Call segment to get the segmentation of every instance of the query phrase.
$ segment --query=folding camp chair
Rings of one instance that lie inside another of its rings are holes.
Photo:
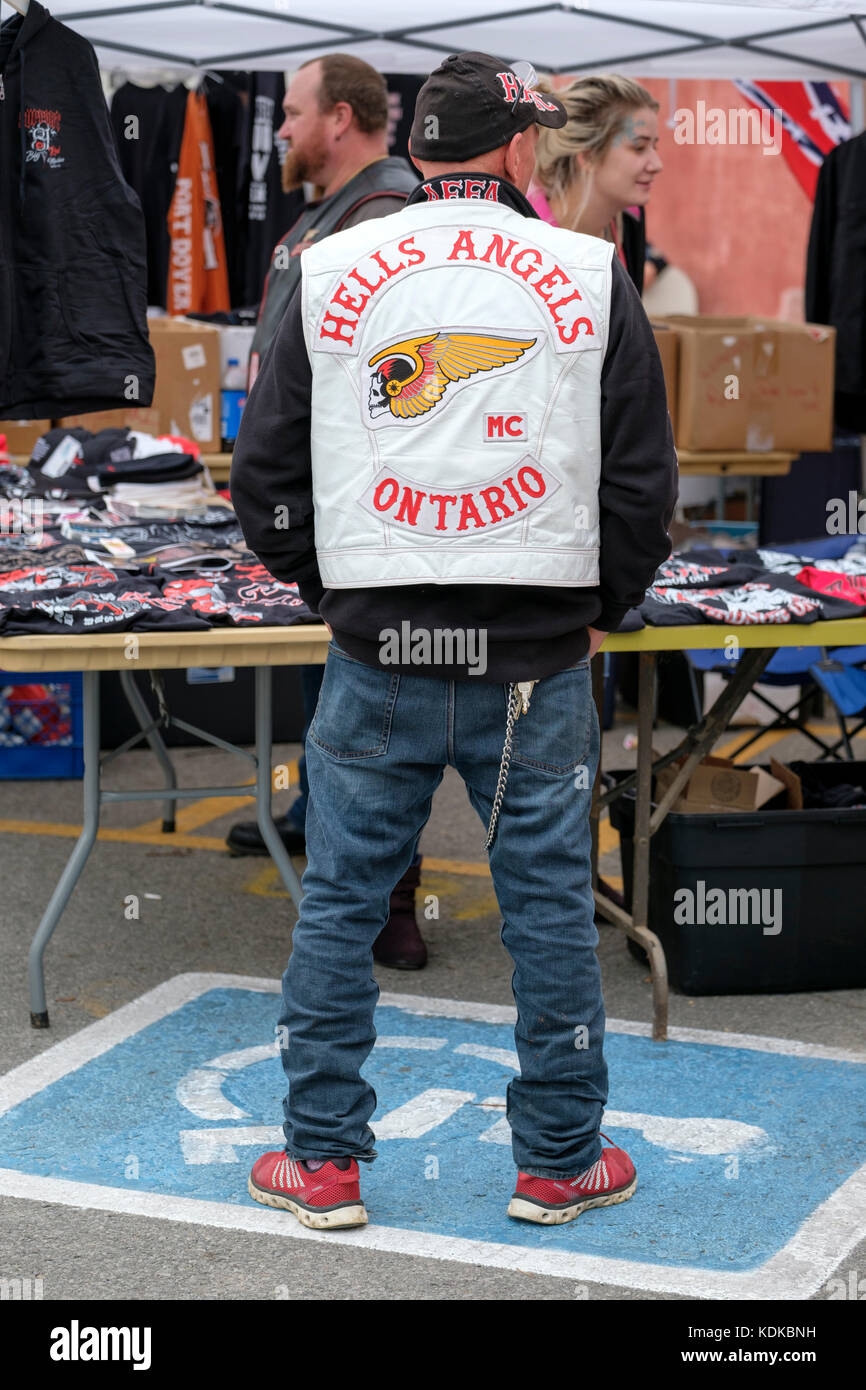
[[[824,658],[825,653],[818,647],[779,648],[772,656],[760,678],[760,684],[782,687],[800,686],[800,696],[784,710],[763,692],[753,688],[750,694],[774,713],[774,719],[768,724],[760,727],[728,756],[736,758],[765,734],[775,729],[787,729],[807,737],[828,757],[838,757],[828,744],[805,725],[804,708],[814,694],[817,684],[812,668]],[[711,671],[728,678],[737,664],[739,653],[735,656],[723,649],[693,650],[686,650],[697,720],[703,716],[694,670]]]
[[[844,746],[846,757],[853,761],[854,756],[850,740],[866,727],[866,717],[862,718],[854,730],[848,730],[846,719],[866,714],[866,670],[859,669],[866,660],[866,647],[838,648],[810,666],[810,672],[815,682],[828,697],[836,712],[842,736],[830,750],[830,756],[838,757],[837,749]]]

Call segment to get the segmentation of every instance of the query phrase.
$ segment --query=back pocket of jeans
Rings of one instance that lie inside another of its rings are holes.
[[[337,759],[349,760],[380,756],[387,752],[393,714],[400,678],[398,674],[388,674],[345,655],[331,644],[316,711],[308,735],[321,749]]]
[[[541,680],[532,690],[528,712],[520,715],[514,726],[512,762],[538,770],[560,775],[572,772],[588,758],[590,750],[593,710],[589,661]]]

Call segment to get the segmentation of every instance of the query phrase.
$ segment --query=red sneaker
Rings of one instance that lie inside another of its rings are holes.
[[[249,1195],[258,1202],[293,1212],[304,1226],[319,1229],[329,1229],[367,1224],[368,1217],[360,1195],[359,1168],[356,1159],[326,1160],[311,1173],[300,1161],[291,1159],[282,1151],[271,1151],[259,1158],[253,1166],[248,1183]]]
[[[621,1203],[632,1197],[637,1185],[636,1169],[624,1149],[611,1145],[590,1168],[574,1178],[551,1179],[538,1177],[519,1172],[517,1186],[508,1207],[508,1216],[543,1224],[562,1224],[574,1219],[587,1209]]]

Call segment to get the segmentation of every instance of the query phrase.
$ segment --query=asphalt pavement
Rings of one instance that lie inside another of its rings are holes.
[[[268,859],[230,858],[222,843],[232,821],[249,816],[249,803],[197,802],[182,811],[176,836],[162,835],[155,803],[116,804],[103,812],[103,831],[46,955],[50,1030],[31,1029],[24,981],[28,943],[74,841],[81,818],[79,782],[0,783],[0,844],[4,886],[0,908],[0,1052],[3,1073],[62,1045],[83,1029],[176,977],[192,973],[279,980],[289,952],[295,909]],[[41,1279],[44,1299],[221,1300],[678,1300],[691,1294],[621,1282],[497,1266],[481,1257],[450,1259],[442,1243],[430,1254],[369,1247],[301,1238],[287,1213],[280,1232],[245,1230],[52,1199],[36,1190],[29,1198],[0,1196],[0,1277]],[[421,918],[431,957],[425,970],[411,973],[375,968],[380,988],[391,994],[496,1006],[510,1006],[511,963],[499,939],[499,920],[483,848],[484,831],[455,772],[448,770],[422,838],[422,900],[437,902],[437,917]],[[865,1055],[866,990],[838,990],[814,993],[711,997],[670,996],[672,1027],[752,1036]],[[629,954],[622,933],[600,922],[600,954],[608,1018],[646,1028],[651,1018],[649,971]],[[847,1223],[836,1260],[825,1258],[823,1280],[807,1296],[826,1300],[866,1274],[866,1189],[860,1187],[856,1220]],[[176,751],[180,782],[192,785],[237,780],[239,764],[218,750],[191,748]],[[102,1104],[89,1098],[87,1112],[76,1120],[74,1104],[58,1105],[59,1146],[74,1176],[78,1124],[99,1130]],[[149,753],[131,752],[110,767],[107,786],[158,786],[158,775]],[[605,737],[606,766],[633,766],[633,725],[623,716]],[[614,879],[621,873],[616,835],[604,826],[602,870]],[[776,757],[802,755],[803,742],[794,737],[773,743]],[[630,1204],[580,1219],[628,1222]],[[300,750],[295,744],[275,749],[274,762],[292,764]],[[680,732],[661,726],[653,743],[669,748]],[[242,1190],[251,1153],[234,1170]],[[772,1157],[764,1159],[766,1187],[773,1186]],[[111,1115],[111,1070],[107,1071],[106,1116]],[[294,793],[280,792],[274,805],[285,806]],[[139,902],[137,919],[127,911],[132,895]],[[748,1219],[760,1223],[760,1202]]]

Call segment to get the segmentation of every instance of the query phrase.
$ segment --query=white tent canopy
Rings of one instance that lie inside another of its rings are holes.
[[[439,64],[444,55],[464,49],[482,49],[513,61],[524,57],[546,72],[615,71],[670,78],[866,79],[866,16],[857,15],[849,0],[803,0],[795,6],[776,0],[756,4],[695,0],[572,0],[572,4],[527,0],[403,0],[318,0],[309,6],[287,0],[51,0],[50,12],[93,42],[103,68],[222,68],[290,70],[309,58],[336,51],[354,52],[382,71],[426,73]]]

